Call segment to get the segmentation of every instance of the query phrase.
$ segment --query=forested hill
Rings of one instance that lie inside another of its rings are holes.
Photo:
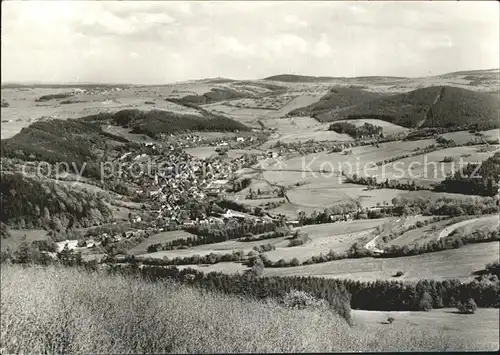
[[[500,152],[497,152],[491,157],[482,162],[480,165],[476,164],[468,164],[462,171],[458,171],[453,175],[448,177],[438,185],[436,187],[436,191],[444,191],[448,192],[466,194],[488,196],[494,196],[498,195],[499,182],[500,178]]]
[[[364,100],[362,96],[367,95],[358,95],[360,103],[355,103],[354,99],[349,100],[354,102],[353,106],[342,108],[338,111],[336,106],[339,99],[331,100],[332,106],[328,108],[325,100],[321,100],[309,108],[313,113],[316,109],[315,105],[320,109],[315,118],[323,122],[328,122],[340,119],[349,119],[368,118],[379,119],[409,128],[430,127],[440,127],[447,128],[468,127],[476,124],[479,128],[488,129],[498,126],[499,108],[498,97],[490,93],[477,92],[460,88],[448,86],[434,86],[415,90],[405,93]]]
[[[0,215],[0,221],[15,229],[19,228],[23,229],[42,228],[61,230],[68,228],[88,227],[112,221],[112,213],[101,197],[90,191],[72,189],[60,183],[27,176],[17,173],[3,172],[0,193],[2,204]]]
[[[99,177],[99,169],[98,165],[100,160],[99,152],[105,152],[115,148],[118,143],[128,143],[123,137],[115,136],[103,131],[102,126],[115,125],[125,127],[133,133],[142,133],[154,138],[159,138],[161,134],[173,134],[191,131],[249,131],[249,127],[228,117],[202,111],[200,115],[190,115],[158,110],[146,111],[132,110],[122,110],[115,113],[105,113],[84,117],[78,119],[38,121],[23,129],[16,135],[8,139],[2,140],[1,149],[1,156],[33,161],[46,161],[50,163],[65,162],[70,165],[74,164],[80,169],[85,164],[84,176],[93,177]]]

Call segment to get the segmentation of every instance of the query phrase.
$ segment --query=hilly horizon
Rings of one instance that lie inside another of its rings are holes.
[[[399,94],[390,95],[370,92],[357,88],[334,88],[316,103],[303,108],[299,108],[289,113],[290,116],[299,116],[309,114],[322,122],[329,122],[341,119],[354,119],[365,118],[378,119],[409,128],[432,127],[456,127],[474,123],[482,125],[498,124],[499,110],[498,98],[491,94],[450,86],[432,86]]]
[[[44,87],[48,88],[57,87],[92,86],[115,86],[119,87],[124,86],[157,86],[171,84],[178,84],[194,82],[210,82],[214,83],[219,82],[244,81],[257,81],[261,80],[272,81],[295,82],[308,82],[323,81],[357,79],[372,79],[376,78],[397,79],[413,79],[439,77],[443,77],[453,75],[476,75],[489,74],[496,71],[500,76],[500,66],[499,68],[483,69],[477,69],[448,72],[440,74],[425,76],[409,76],[377,75],[343,76],[330,76],[326,75],[318,76],[294,74],[278,74],[260,78],[249,79],[247,78],[238,79],[225,77],[211,77],[178,81],[174,81],[154,84],[130,83],[95,82],[91,81],[73,82],[54,82],[32,81],[6,81],[1,83],[1,88],[30,87]]]

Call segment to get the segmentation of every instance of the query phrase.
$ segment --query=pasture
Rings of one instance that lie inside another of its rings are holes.
[[[463,221],[453,224],[441,231],[438,236],[438,240],[447,237],[453,233],[454,231],[458,229],[466,233],[470,233],[477,229],[480,229],[486,232],[498,229],[499,223],[499,215],[494,215],[492,216],[485,216]]]
[[[338,260],[324,263],[304,266],[281,268],[265,268],[264,275],[270,276],[318,276],[328,278],[339,278],[365,281],[382,280],[395,280],[394,274],[400,270],[405,274],[397,280],[416,281],[420,279],[432,279],[436,280],[457,279],[468,282],[474,278],[474,272],[484,269],[485,264],[498,260],[499,242],[484,243],[466,245],[461,248],[398,258],[370,258]]]
[[[47,231],[42,229],[18,229],[14,230],[9,230],[10,238],[2,239],[0,245],[2,250],[10,249],[12,251],[16,251],[21,244],[25,236],[28,243],[39,240],[47,240],[50,238]]]
[[[482,146],[465,146],[442,149],[424,154],[406,158],[391,163],[376,167],[370,169],[370,174],[366,170],[363,175],[376,177],[379,182],[383,182],[387,179],[392,180],[415,180],[422,184],[428,184],[437,182],[443,180],[449,175],[455,171],[459,170],[461,166],[465,167],[469,163],[477,163],[485,160],[494,154],[498,150],[493,147]],[[451,162],[445,161],[445,158],[452,158]]]
[[[195,237],[194,235],[185,231],[181,230],[171,231],[161,232],[151,236],[141,243],[128,251],[127,253],[131,255],[136,255],[143,254],[147,253],[147,249],[150,245],[158,243],[165,243],[177,239],[185,239],[189,237]]]
[[[499,215],[493,215],[488,217],[472,220],[468,223],[457,228],[455,230],[460,233],[465,234],[471,233],[477,230],[479,231],[488,232],[500,228],[499,221]]]
[[[424,139],[426,140],[388,142],[379,144],[379,149],[370,145],[347,148],[351,153],[349,154],[338,152],[330,153],[324,152],[288,159],[270,166],[267,170],[278,170],[283,169],[305,171],[316,171],[325,170],[329,172],[333,171],[337,172],[344,171],[349,174],[356,174],[361,175],[366,167],[373,166],[380,161],[397,157],[406,154],[410,154],[414,152],[418,149],[422,149],[436,143],[434,139]]]
[[[394,245],[399,246],[422,245],[430,241],[445,238],[451,234],[455,230],[461,230],[465,233],[471,233],[476,230],[491,231],[498,227],[498,216],[485,216],[474,219],[472,216],[465,220],[461,217],[444,220],[429,224],[420,228],[410,230],[394,239],[387,242],[388,246]],[[408,220],[408,226],[412,220]],[[377,240],[381,243],[381,239]],[[412,224],[417,221],[414,220]]]
[[[362,329],[368,332],[373,333],[380,331],[386,331],[396,327],[398,329],[407,327],[416,332],[426,329],[432,329],[436,332],[441,332],[441,337],[446,338],[458,337],[469,343],[473,343],[481,338],[481,350],[498,350],[499,346],[499,309],[492,308],[478,309],[474,314],[470,315],[458,314],[454,308],[443,308],[429,311],[430,312],[403,312],[393,311],[389,312],[379,311],[352,310],[351,313],[356,328]],[[395,318],[393,324],[384,324],[389,317]]]
[[[309,184],[295,188],[287,192],[290,202],[300,207],[308,207],[322,209],[349,202],[359,202],[362,207],[374,207],[378,204],[383,206],[385,203],[390,204],[393,197],[399,197],[407,192],[403,190],[391,189],[367,189],[367,186],[347,183],[337,184],[333,180],[331,184],[324,182],[314,180]]]
[[[498,260],[499,242],[484,243],[467,245],[460,248],[413,256],[394,258],[374,258],[346,259],[311,265],[280,268],[265,268],[263,276],[312,276],[330,278],[350,279],[364,281],[387,280],[417,281],[421,279],[431,279],[439,281],[449,279],[458,279],[465,282],[474,280],[474,272],[482,270],[486,264]],[[240,273],[245,271],[248,267],[239,263],[228,262],[211,265],[192,265],[184,266],[180,268],[190,268],[207,272]],[[403,271],[404,275],[395,279],[394,275],[399,271]]]
[[[467,131],[459,131],[442,134],[442,136],[448,139],[452,139],[458,144],[464,144],[471,141],[480,141],[483,139],[489,140],[500,139],[500,129],[491,129],[493,130],[484,131],[480,132],[481,136],[476,135]]]
[[[288,246],[282,247],[276,245],[276,249],[265,253],[270,260],[275,261],[280,259],[289,260],[296,258],[302,262],[321,253],[326,254],[331,250],[337,253],[344,253],[356,242],[363,244],[371,238],[376,226],[382,225],[390,219],[379,219],[377,220],[363,220],[304,226],[296,229],[301,232],[307,233],[310,239],[307,243],[299,246],[289,247]]]
[[[203,147],[199,147],[187,148],[185,149],[186,153],[187,153],[197,158],[202,159],[207,159],[211,157],[216,156],[219,154],[215,151],[216,147],[210,146],[201,146]]]

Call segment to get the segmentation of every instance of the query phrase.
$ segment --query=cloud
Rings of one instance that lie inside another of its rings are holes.
[[[262,47],[263,51],[271,55],[277,55],[290,54],[295,52],[298,53],[306,53],[308,50],[308,42],[303,38],[297,35],[292,34],[288,33],[283,33],[275,36],[264,41]]]
[[[302,27],[300,28],[306,27],[308,26],[308,22],[303,20],[298,17],[294,15],[289,14],[284,18],[284,22],[289,25],[293,26]]]
[[[417,76],[454,70],[499,66],[499,4],[492,2],[355,2],[190,2],[186,1],[164,2],[155,1],[125,2],[72,1],[52,2],[48,1],[30,2],[11,1],[2,3],[2,79],[7,81],[24,80],[66,80],[78,76],[83,80],[152,83],[219,76],[254,78],[290,71],[306,75],[352,76],[369,75]]]
[[[425,50],[432,50],[440,48],[449,48],[454,46],[452,39],[449,36],[445,35],[432,35],[434,36],[424,37],[426,38],[421,38],[419,42],[419,46]]]
[[[235,37],[229,36],[228,37],[224,36],[221,36],[216,39],[215,43],[216,43],[214,50],[215,53],[221,55],[231,55],[238,56],[253,55],[255,51],[251,47],[241,44]]]
[[[324,57],[328,57],[334,53],[334,51],[330,45],[329,43],[328,36],[324,33],[322,33],[320,39],[316,42],[312,51],[313,55],[317,57],[323,58]]]

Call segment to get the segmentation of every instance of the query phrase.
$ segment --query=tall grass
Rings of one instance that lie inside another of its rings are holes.
[[[390,326],[384,327],[380,333],[371,333],[358,326],[350,327],[341,317],[326,309],[292,309],[273,301],[266,302],[210,293],[168,282],[149,282],[128,276],[110,275],[98,272],[90,274],[75,269],[56,267],[23,267],[4,265],[1,270],[1,330],[0,353],[210,353],[241,352],[297,352],[449,350],[464,350],[469,347],[459,340],[444,336],[434,328],[424,332]]]

